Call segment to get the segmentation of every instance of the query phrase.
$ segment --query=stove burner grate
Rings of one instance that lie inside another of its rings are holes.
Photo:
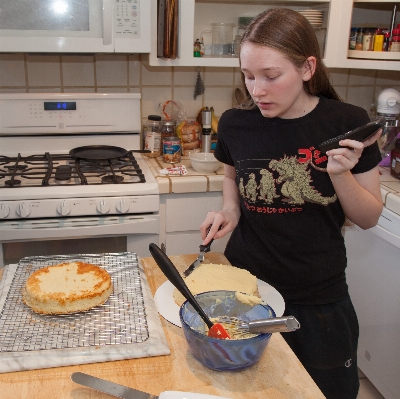
[[[126,155],[116,159],[102,160],[86,160],[73,157],[67,154],[55,154],[45,153],[41,155],[22,156],[12,157],[0,156],[0,179],[7,179],[0,188],[14,188],[27,186],[34,187],[57,185],[91,185],[114,184],[138,184],[147,182],[144,175],[131,151],[129,151]]]

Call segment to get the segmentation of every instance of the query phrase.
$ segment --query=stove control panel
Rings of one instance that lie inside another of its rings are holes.
[[[141,195],[139,196],[113,197],[93,198],[70,198],[66,200],[54,199],[50,199],[26,201],[0,201],[0,220],[46,218],[55,218],[77,216],[113,215],[159,212],[159,195]]]

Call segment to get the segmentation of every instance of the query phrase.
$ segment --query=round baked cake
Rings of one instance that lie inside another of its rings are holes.
[[[185,283],[193,295],[208,291],[221,290],[235,291],[247,294],[252,296],[259,297],[258,289],[257,278],[248,271],[234,266],[221,264],[203,263],[188,276],[184,278]],[[182,294],[175,288],[173,294],[174,300],[180,307],[185,300]]]
[[[107,301],[113,289],[110,275],[107,271],[98,266],[81,262],[70,262],[52,266],[48,266],[35,271],[27,280],[23,292],[23,302],[35,312],[43,314],[63,314],[79,312],[88,310]]]

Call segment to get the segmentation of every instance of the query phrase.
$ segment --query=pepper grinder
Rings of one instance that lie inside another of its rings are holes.
[[[206,153],[210,153],[211,151],[211,124],[212,116],[211,111],[207,106],[202,112],[202,152]]]

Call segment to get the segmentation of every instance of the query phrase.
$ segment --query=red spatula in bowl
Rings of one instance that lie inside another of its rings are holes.
[[[165,253],[155,244],[151,243],[149,246],[149,251],[157,264],[164,274],[169,280],[189,302],[200,316],[209,328],[208,335],[209,337],[221,339],[230,339],[229,335],[222,324],[212,322],[200,306],[190,291],[177,269]]]

